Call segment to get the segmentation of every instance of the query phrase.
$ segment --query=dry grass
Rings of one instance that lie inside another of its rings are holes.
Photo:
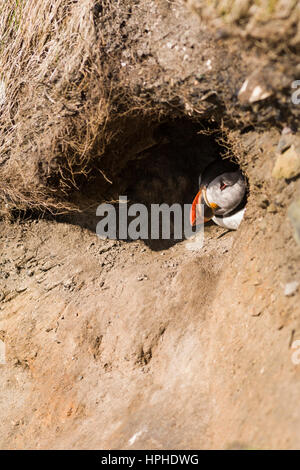
[[[97,43],[93,16],[94,0],[73,1],[69,0],[52,0],[48,2],[41,0],[6,0],[0,8],[0,35],[2,39],[0,47],[0,136],[0,173],[1,195],[6,205],[22,207],[31,206],[56,210],[61,210],[72,207],[66,202],[66,196],[71,187],[76,186],[77,176],[88,172],[90,159],[102,156],[110,133],[105,131],[105,127],[110,111],[109,91],[105,90],[103,71],[100,58],[100,48],[96,47]],[[93,151],[97,145],[97,156]]]
[[[48,2],[41,0],[7,0],[0,8],[0,102],[0,213],[16,208],[20,209],[35,208],[56,213],[78,209],[78,204],[72,196],[72,191],[80,189],[82,184],[95,169],[101,177],[104,185],[109,184],[116,167],[120,170],[125,161],[120,161],[120,151],[124,146],[124,140],[133,149],[135,141],[134,132],[147,133],[147,125],[151,126],[151,116],[157,116],[157,112],[142,101],[136,103],[119,76],[120,62],[118,54],[123,41],[120,25],[131,6],[131,0],[52,0]],[[107,146],[115,145],[117,155],[107,152]],[[112,44],[112,52],[105,51]],[[108,168],[109,176],[105,175]]]
[[[57,212],[78,208],[79,204],[72,195],[72,190],[83,188],[82,184],[91,173],[100,175],[104,184],[109,185],[116,174],[121,172],[126,162],[144,149],[152,139],[153,124],[168,117],[173,118],[188,114],[193,119],[200,119],[214,112],[209,103],[203,100],[208,84],[194,81],[192,72],[188,80],[179,62],[175,64],[171,57],[161,66],[158,55],[164,53],[163,46],[157,51],[156,65],[141,65],[143,59],[137,59],[140,47],[134,48],[139,36],[143,37],[143,21],[150,20],[147,16],[148,1],[139,3],[144,7],[134,9],[134,20],[123,35],[121,26],[131,15],[133,0],[5,0],[0,7],[0,212],[16,208],[35,208]],[[231,87],[223,88],[223,74],[219,76],[216,70],[212,86],[219,91],[220,101],[231,97]],[[122,48],[129,56],[131,75],[141,77],[131,83],[121,66]],[[202,42],[194,48],[192,41],[189,47],[190,61],[197,73]],[[201,108],[190,111],[182,103],[189,104],[191,92],[202,97],[198,102]],[[146,94],[133,91],[136,83],[143,92],[144,80],[149,86]],[[141,56],[147,56],[148,43],[141,41]],[[181,38],[174,33],[171,22],[167,34],[174,34],[174,41]],[[233,80],[240,82],[240,71]],[[223,59],[220,63],[220,72],[224,70]],[[197,30],[192,17],[191,24],[195,27],[194,36]],[[215,54],[213,46],[208,52]],[[126,44],[126,34],[131,39]],[[173,76],[177,77],[175,86],[173,82]],[[158,84],[163,77],[163,85]],[[152,53],[156,46],[154,42]]]

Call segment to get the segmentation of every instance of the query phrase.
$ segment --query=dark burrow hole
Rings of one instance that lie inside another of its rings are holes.
[[[234,166],[238,167],[223,140],[223,136],[218,128],[202,122],[195,122],[187,118],[175,120],[158,125],[154,131],[154,140],[156,144],[137,155],[127,163],[116,182],[109,191],[106,201],[116,201],[121,196],[127,196],[128,204],[128,210],[132,204],[142,204],[148,208],[148,239],[143,239],[143,242],[155,251],[166,249],[183,240],[184,237],[174,239],[174,226],[171,214],[171,228],[170,239],[162,239],[160,229],[160,239],[151,239],[151,204],[166,204],[170,206],[174,204],[180,204],[182,208],[186,204],[191,204],[199,188],[199,177],[205,168],[212,162],[219,159],[231,159]],[[95,216],[95,207],[93,203],[93,213],[85,211],[74,216],[63,217],[63,220],[82,226],[94,231],[101,218]],[[94,202],[97,191],[97,179],[92,183],[83,188],[83,192],[88,199],[89,193]],[[117,240],[124,237],[118,237],[119,204],[114,202],[117,224]],[[128,217],[127,227],[134,218]],[[134,241],[128,235],[126,241]],[[98,205],[102,202],[99,197]]]

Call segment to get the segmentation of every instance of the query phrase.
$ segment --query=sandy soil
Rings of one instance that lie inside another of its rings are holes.
[[[269,34],[257,13],[239,11],[225,24],[217,12],[202,11],[202,2],[189,0],[193,13],[180,2],[138,0],[133,10],[131,0],[92,7],[89,0],[81,4],[57,0],[55,16],[35,5],[34,16],[27,4],[27,42],[10,18],[8,4],[3,29],[10,23],[14,49],[7,44],[1,61],[7,83],[0,122],[2,131],[0,253],[0,339],[5,345],[5,364],[0,364],[0,449],[176,449],[220,448],[225,449],[300,448],[299,364],[293,361],[294,341],[300,340],[299,277],[300,249],[293,232],[300,227],[300,215],[288,216],[291,205],[300,199],[299,171],[291,172],[290,162],[284,169],[290,176],[283,178],[274,175],[275,164],[288,148],[291,162],[299,162],[299,107],[291,103],[291,84],[299,71],[297,44],[298,10],[288,1],[290,11],[277,22],[277,2],[269,23],[273,29]],[[177,243],[107,240],[96,238],[96,205],[127,193],[133,203],[190,203],[198,187],[198,175],[211,159],[225,157],[226,152],[238,162],[247,179],[249,194],[245,218],[238,232],[228,232],[214,225],[207,225],[203,249],[189,251],[185,240]],[[36,209],[61,209],[67,202],[80,211],[55,218]],[[40,25],[43,14],[49,21],[42,31],[32,20]],[[61,20],[60,11],[65,12],[66,25]],[[258,88],[261,99],[252,99]],[[207,13],[213,22],[201,20]],[[25,74],[20,79],[20,60]],[[289,285],[298,286],[289,294]]]
[[[271,180],[271,165],[260,157],[252,168],[249,154],[250,194],[245,221],[237,232],[227,232],[213,224],[205,228],[205,245],[200,251],[189,251],[185,240],[167,249],[153,249],[141,241],[135,242],[99,240],[93,230],[75,224],[50,220],[31,220],[1,224],[1,295],[0,330],[6,345],[6,365],[1,365],[1,415],[0,436],[1,448],[153,448],[298,448],[300,419],[298,402],[300,366],[292,363],[292,344],[299,336],[299,291],[288,297],[284,292],[285,284],[299,279],[299,252],[286,216],[285,206],[295,190],[295,181],[286,186],[281,195],[286,202],[270,211],[259,202],[254,186]],[[264,135],[259,143],[268,147],[271,137]],[[273,185],[267,185],[271,199]]]

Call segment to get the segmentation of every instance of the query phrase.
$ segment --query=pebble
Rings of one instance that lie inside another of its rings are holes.
[[[17,288],[16,291],[18,293],[22,293],[26,291],[27,289],[27,287],[25,286],[21,286]]]
[[[272,90],[267,87],[264,77],[260,77],[256,71],[249,77],[245,80],[239,91],[238,96],[240,103],[255,103],[264,100],[268,98],[272,95]]]
[[[272,174],[273,177],[277,179],[283,178],[288,179],[295,177],[300,174],[300,148],[296,148],[293,144],[284,153],[278,154],[277,158]]]
[[[299,286],[299,282],[297,281],[293,281],[286,284],[284,290],[284,295],[287,296],[292,296],[297,290]]]
[[[267,212],[270,213],[275,213],[277,212],[277,208],[275,204],[271,203],[267,208]]]
[[[300,245],[300,197],[298,200],[293,202],[289,207],[288,212],[288,217],[294,229],[294,238],[296,242]]]
[[[285,152],[292,144],[294,140],[294,136],[291,134],[283,134],[278,143],[277,148],[277,152],[281,154]]]
[[[99,249],[99,254],[102,254],[110,250],[116,246],[117,246],[117,244],[114,240],[113,242],[108,243],[104,246]]]

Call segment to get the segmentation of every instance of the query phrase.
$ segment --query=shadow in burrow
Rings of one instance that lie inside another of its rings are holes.
[[[134,204],[142,204],[147,208],[148,216],[147,230],[148,236],[143,241],[151,250],[156,251],[168,249],[184,239],[184,221],[182,216],[181,237],[174,238],[174,218],[172,212],[170,220],[170,239],[162,239],[161,217],[159,229],[159,239],[153,239],[151,235],[152,229],[151,208],[152,204],[166,204],[170,207],[174,204],[179,204],[184,214],[184,205],[190,205],[198,190],[199,182],[199,177],[208,164],[217,159],[228,158],[228,147],[222,144],[220,131],[216,126],[212,127],[209,123],[198,122],[185,118],[163,123],[156,127],[154,132],[155,144],[146,150],[142,151],[129,161],[107,193],[105,200],[113,205],[116,211],[116,218],[117,224],[116,239],[120,239],[118,227],[119,215],[119,196],[127,196],[127,210]],[[96,208],[104,202],[100,195],[97,201],[97,187],[99,187],[99,178],[103,178],[102,173],[81,188],[81,192],[87,201],[91,202],[89,208],[79,213],[59,217],[58,220],[81,226],[95,232],[101,217],[96,217]],[[127,216],[127,228],[134,218]],[[136,241],[127,236],[124,240],[128,242]],[[140,231],[138,223],[135,230]]]

